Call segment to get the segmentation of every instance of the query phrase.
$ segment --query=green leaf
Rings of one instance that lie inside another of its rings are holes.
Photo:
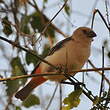
[[[70,16],[70,8],[67,4],[64,9],[67,15]]]
[[[21,20],[21,27],[20,28],[21,32],[25,33],[26,34],[30,34],[30,26],[29,28],[28,24],[30,21],[30,17],[28,16],[23,16]]]
[[[16,57],[12,59],[10,63],[12,68],[12,73],[11,77],[21,75],[27,74],[26,73],[22,64],[19,57]],[[8,96],[13,95],[14,91],[15,93],[21,85],[25,84],[25,83],[27,79],[19,79],[15,80],[12,81],[12,80],[7,81],[6,84],[7,88],[6,91]]]
[[[42,56],[43,58],[47,56],[49,52],[50,48],[51,47],[47,44],[45,44],[43,49]]]
[[[38,32],[42,32],[43,26],[44,28],[44,23],[42,23],[41,15],[37,12],[33,13],[30,17],[31,17],[31,22],[30,22],[32,27],[34,30],[38,29]]]
[[[82,89],[80,89],[82,88],[78,89],[69,94],[70,99],[71,98],[75,98],[73,99],[78,98],[79,98],[82,93]]]
[[[73,102],[72,106],[71,107],[71,108],[76,107],[80,104],[80,99],[79,98],[74,101]]]
[[[30,22],[32,27],[35,32],[36,28],[40,34],[41,33],[45,27],[46,25],[49,21],[43,14],[39,12],[37,12],[33,13],[31,16],[30,14],[31,21]],[[50,24],[47,29],[45,33],[45,36],[49,36],[53,38],[55,37],[55,32],[51,24]]]
[[[44,3],[47,3],[49,1],[47,0],[43,0]]]
[[[70,110],[69,106],[64,106],[63,105],[62,110]]]
[[[16,80],[13,81],[10,80],[6,82],[7,89],[6,90],[8,96],[14,95],[13,94],[14,92],[18,90],[19,86],[19,82],[20,81]]]
[[[49,26],[47,30],[47,34],[52,38],[55,38],[55,32],[53,28],[51,27],[53,26]]]
[[[35,105],[39,105],[40,103],[40,101],[38,97],[32,94],[24,101],[23,101],[22,105],[27,108],[28,108]]]
[[[68,104],[69,100],[69,98],[67,96],[63,101],[64,104]]]
[[[73,107],[77,107],[78,106],[80,102],[80,98],[79,98],[82,93],[82,89],[80,89],[82,88],[78,89],[72,92],[68,95],[69,96],[65,98],[63,102],[66,108],[68,110],[67,108],[72,109]]]
[[[13,75],[14,74],[18,75],[25,74],[25,70],[23,66],[19,57],[16,57],[12,59],[10,63],[12,67],[13,71]]]
[[[16,106],[15,110],[20,110],[22,109],[18,106]]]
[[[2,17],[3,30],[3,31],[8,37],[11,33],[12,35],[12,30],[11,26],[10,21],[9,21],[7,16],[6,15],[3,19]]]
[[[25,33],[26,34],[30,34],[30,29],[28,25],[27,24],[23,24],[21,28],[21,32]]]
[[[32,63],[34,64],[34,66],[38,63],[39,59],[36,59],[38,58],[29,53],[26,53],[26,58],[25,56],[26,60],[26,61],[28,65]],[[31,52],[35,53],[37,56],[37,52],[33,51]]]

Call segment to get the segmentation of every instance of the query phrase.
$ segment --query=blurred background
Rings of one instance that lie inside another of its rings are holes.
[[[73,31],[77,28],[82,26],[91,27],[93,14],[94,10],[97,9],[100,11],[107,23],[108,28],[110,24],[109,20],[110,12],[110,0],[69,0],[63,9],[53,20],[48,27],[46,31],[42,34],[43,30],[46,26],[46,25],[55,15],[61,8],[66,0],[53,0],[55,1],[49,0],[0,0],[0,36],[1,36],[16,43],[34,53],[41,56],[42,58],[47,55],[49,49],[53,46],[59,41],[67,37],[72,35]],[[31,79],[29,78],[25,79],[21,79],[12,81],[6,81],[0,82],[0,109],[3,110],[61,110],[59,109],[66,110],[70,110],[64,105],[63,101],[70,93],[74,91],[74,85],[58,84],[54,82],[48,81],[40,86],[34,90],[27,101],[22,102],[14,97],[15,92],[20,88],[21,88]],[[8,42],[0,40],[0,77],[3,78],[12,77],[14,76],[30,74],[35,66],[39,61],[35,56],[33,56],[27,52],[27,53],[20,49],[14,46],[7,43]],[[104,67],[110,67],[110,32],[105,25],[104,22],[98,13],[96,13],[94,18],[93,29],[97,34],[97,36],[92,43],[90,60],[95,67],[100,68],[102,67],[102,46],[104,46]],[[74,76],[78,80],[86,85],[87,89],[91,91],[94,96],[99,96],[100,91],[101,79],[101,75],[97,72],[89,72],[81,73],[81,72]],[[81,93],[80,100],[80,104],[78,101],[77,107],[73,107],[72,110],[92,110],[94,106],[92,101],[88,97]],[[109,90],[109,85],[105,80],[103,83],[103,93],[108,94],[110,99]],[[87,69],[89,68],[94,68],[87,62],[83,68]],[[110,80],[110,74],[108,70],[104,72],[108,80]],[[107,95],[103,96],[105,98],[107,98]],[[102,103],[106,103],[105,99]],[[109,101],[107,106],[110,106]],[[64,106],[61,108],[61,104]],[[95,107],[94,110],[98,110]],[[54,96],[52,100],[53,94]]]

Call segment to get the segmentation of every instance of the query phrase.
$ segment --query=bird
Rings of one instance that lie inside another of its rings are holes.
[[[80,70],[84,65],[88,59],[91,53],[91,45],[94,37],[96,37],[96,33],[91,29],[87,27],[78,27],[73,33],[71,37],[68,37],[61,41],[59,41],[56,45],[51,48],[48,54],[44,59],[45,60],[49,62],[51,64],[55,66],[64,69],[62,70],[66,69],[67,70],[67,74],[75,75],[77,73],[73,73],[70,71],[76,70]],[[60,82],[67,79],[64,75],[58,75],[56,76],[52,75],[49,75],[45,76],[33,77],[22,89],[17,92],[16,91],[15,97],[21,100],[22,101],[24,101],[29,95],[33,90],[34,89],[48,80],[59,82]],[[31,73],[37,74],[48,73],[52,74],[54,72],[58,73],[60,71],[58,70],[57,70],[51,66],[43,62],[40,62],[40,64],[34,68],[33,72]],[[62,73],[63,72],[59,73],[62,74]]]

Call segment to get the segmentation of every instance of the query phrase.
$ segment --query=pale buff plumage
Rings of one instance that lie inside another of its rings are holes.
[[[69,41],[64,44],[64,46],[57,51],[53,52],[55,53],[51,55],[46,57],[45,60],[46,60],[50,63],[56,66],[59,66],[63,68],[67,68],[68,69],[68,73],[73,70],[80,70],[88,59],[88,57],[90,56],[91,44],[91,43],[93,39],[94,38],[86,36],[84,32],[81,30],[91,31],[91,29],[82,27],[80,28],[79,28],[74,32],[72,36],[72,40]],[[58,72],[55,70],[53,70],[53,68],[47,64],[46,64],[42,62],[40,65],[41,71],[41,73],[50,72],[50,75],[52,71]],[[50,80],[60,81],[67,78],[64,77],[66,76],[46,76],[48,77],[44,77]],[[73,74],[75,74],[74,72]]]
[[[93,42],[93,37],[97,36],[96,35],[90,28],[85,27],[81,27],[77,29],[73,32],[73,35],[69,38],[67,38],[59,43],[54,47],[51,50],[49,56],[48,56],[44,59],[55,66],[58,66],[63,68],[64,69],[66,68],[68,72],[67,71],[68,75],[70,71],[75,70],[80,70],[88,59],[88,57],[90,56],[91,44],[92,40]],[[60,81],[66,79],[64,76],[49,76],[47,77],[35,77],[31,79],[31,80],[26,86],[16,93],[15,97],[21,99],[21,100],[25,100],[30,93],[33,89],[41,84],[47,80]],[[38,68],[35,68],[33,73],[37,74],[37,73],[41,72],[40,73],[50,72],[50,73],[54,72],[58,72],[57,71],[47,64],[41,62]],[[76,74],[75,72],[74,74]]]

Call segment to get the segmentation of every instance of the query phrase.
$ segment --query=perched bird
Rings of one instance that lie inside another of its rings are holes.
[[[68,72],[68,74],[73,70],[80,70],[88,59],[88,57],[90,56],[91,44],[92,40],[93,42],[93,37],[97,36],[96,35],[94,31],[89,28],[85,27],[80,27],[74,31],[71,37],[69,37],[63,40],[58,43],[50,50],[49,55],[44,59],[55,66],[65,69],[66,68]],[[43,77],[44,76],[37,77],[33,77],[29,83],[23,88],[15,94],[15,97],[24,101],[32,91],[35,88],[43,83],[48,80],[57,81],[59,82],[63,80],[66,80],[66,77],[62,75],[54,76],[49,76],[51,75]],[[46,75],[46,72],[57,72],[59,71],[55,69],[49,65],[43,62],[42,62],[34,69],[33,73],[36,74],[45,73]],[[72,73],[70,74],[74,75],[77,73]]]

